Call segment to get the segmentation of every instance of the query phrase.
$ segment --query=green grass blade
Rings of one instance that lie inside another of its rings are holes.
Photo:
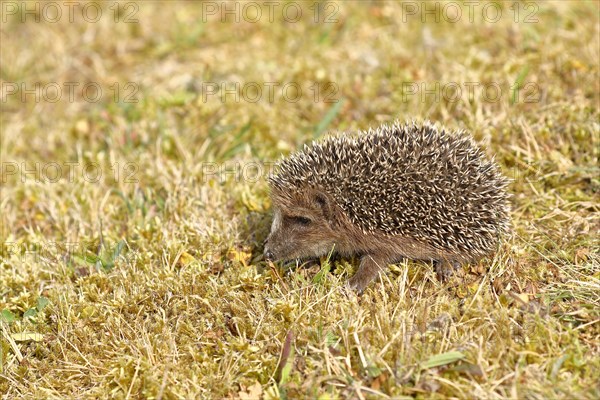
[[[421,369],[427,369],[445,365],[462,360],[466,357],[463,353],[456,351],[452,351],[450,352],[442,353],[431,357],[422,365]]]
[[[338,102],[333,104],[332,106],[327,112],[323,118],[316,127],[314,131],[313,136],[315,139],[321,136],[323,132],[324,132],[334,119],[339,113],[344,103],[344,99],[342,97]]]

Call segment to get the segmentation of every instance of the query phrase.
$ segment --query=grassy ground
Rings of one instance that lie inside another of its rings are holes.
[[[480,4],[471,9],[461,3],[403,3],[390,1],[330,3],[292,2],[282,18],[284,2],[274,9],[271,23],[268,6],[258,1],[261,18],[243,2],[223,23],[218,13],[223,3],[173,2],[124,3],[103,2],[99,20],[95,6],[74,7],[72,22],[65,7],[61,18],[45,3],[3,2],[1,38],[1,138],[0,391],[0,398],[269,398],[280,397],[365,398],[440,397],[479,398],[598,398],[600,369],[599,116],[599,10],[597,1]],[[413,262],[393,266],[359,298],[347,297],[339,288],[356,267],[356,260],[342,260],[290,272],[266,266],[260,253],[270,225],[268,192],[264,178],[273,161],[328,131],[365,128],[396,119],[431,119],[449,127],[469,129],[512,179],[514,235],[495,256],[464,268],[464,276],[442,285],[429,265]]]

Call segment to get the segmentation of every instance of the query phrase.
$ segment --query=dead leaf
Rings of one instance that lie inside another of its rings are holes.
[[[239,399],[244,400],[256,400],[261,398],[262,396],[263,391],[262,386],[259,382],[255,383],[244,390],[238,392],[238,395]]]
[[[178,265],[184,267],[189,265],[197,261],[193,256],[186,252],[183,252],[180,256],[177,262]]]
[[[483,372],[480,366],[479,365],[466,362],[448,369],[448,371],[452,371],[460,373],[465,373],[470,374],[470,375],[479,377],[483,376]]]
[[[228,253],[227,254],[227,258],[232,261],[238,262],[247,267],[252,255],[250,249],[242,247],[243,248],[233,249],[229,249]]]
[[[278,365],[275,374],[275,378],[277,382],[281,385],[285,384],[288,378],[292,368],[294,360],[293,343],[292,343],[294,336],[293,332],[290,330],[287,334],[286,338],[283,345]]]

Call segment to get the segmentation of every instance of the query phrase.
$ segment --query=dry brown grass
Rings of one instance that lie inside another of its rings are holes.
[[[538,2],[534,22],[515,23],[511,3],[501,3],[504,17],[494,23],[481,20],[483,3],[476,8],[475,22],[470,23],[466,11],[457,23],[422,23],[399,2],[334,2],[337,22],[314,24],[310,2],[296,2],[305,14],[298,23],[286,23],[277,13],[274,21],[223,23],[215,15],[203,23],[201,2],[138,2],[137,23],[115,23],[111,1],[103,4],[104,17],[94,23],[84,21],[78,6],[72,24],[65,13],[58,23],[49,23],[49,14],[21,23],[22,8],[14,13],[2,3],[0,78],[2,84],[0,238],[3,242],[0,275],[0,398],[256,398],[260,397],[381,398],[425,397],[492,398],[598,398],[600,369],[599,116],[599,26],[597,1]],[[445,285],[438,283],[430,266],[411,262],[395,266],[358,299],[339,290],[357,260],[341,260],[292,271],[265,267],[261,245],[269,229],[269,202],[264,176],[254,183],[251,169],[236,177],[235,169],[259,165],[265,173],[269,163],[326,131],[364,128],[395,119],[431,119],[446,126],[469,129],[512,178],[514,235],[494,257],[464,268],[464,276]],[[296,83],[304,90],[296,103],[282,97],[279,89],[271,102],[265,92],[258,102],[206,94],[207,83],[255,82],[265,91],[267,82]],[[36,84],[97,83],[106,95],[97,102],[86,101],[76,88],[74,100],[49,101],[50,91],[37,102],[33,95],[5,94],[11,84]],[[314,84],[328,94],[327,81],[336,84],[338,104],[314,100]],[[439,98],[409,91],[414,83],[432,86],[440,83]],[[498,100],[483,97],[482,85],[502,87]],[[460,100],[449,101],[453,82],[464,88]],[[61,178],[52,183],[52,162],[61,167]],[[478,83],[472,99],[466,94],[467,82]],[[435,366],[436,356],[446,353],[455,357]],[[532,9],[521,3],[521,22]],[[24,172],[38,163],[38,176]],[[133,88],[138,103],[126,102]],[[96,183],[90,179],[98,169],[103,175]],[[72,180],[65,174],[73,162]]]

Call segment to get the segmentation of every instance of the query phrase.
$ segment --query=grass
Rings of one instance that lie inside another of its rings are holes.
[[[264,14],[260,22],[223,22],[211,15],[204,23],[201,2],[121,3],[120,14],[109,2],[102,5],[103,17],[92,23],[83,19],[77,6],[73,23],[64,15],[56,24],[40,2],[41,22],[12,9],[3,8],[0,79],[2,83],[0,237],[3,244],[0,271],[0,398],[409,398],[598,398],[600,394],[600,299],[599,36],[598,3],[589,1],[521,3],[517,18],[513,3],[499,3],[504,16],[494,23],[481,19],[483,4],[475,8],[474,23],[469,22],[466,5],[458,22],[423,23],[399,2],[345,2],[321,4],[319,20],[335,12],[336,22],[315,24],[313,3],[296,2],[304,14],[298,22],[285,22],[277,12],[273,23]],[[416,261],[395,265],[360,297],[349,296],[339,289],[356,268],[356,260],[322,260],[321,265],[291,270],[267,267],[260,253],[270,225],[268,190],[264,178],[273,161],[326,132],[368,128],[395,119],[430,119],[448,127],[470,130],[512,179],[514,234],[493,257],[463,268],[463,276],[441,285],[430,266]],[[12,83],[43,87],[41,98],[6,93]],[[239,99],[211,89],[239,82]],[[53,82],[64,89],[60,100],[51,103]],[[73,100],[68,98],[65,82],[77,82]],[[268,82],[278,83],[270,100]],[[104,95],[90,102],[98,86]],[[538,22],[524,22],[532,11]],[[285,95],[279,88],[292,83]],[[258,86],[263,94],[253,101]]]

